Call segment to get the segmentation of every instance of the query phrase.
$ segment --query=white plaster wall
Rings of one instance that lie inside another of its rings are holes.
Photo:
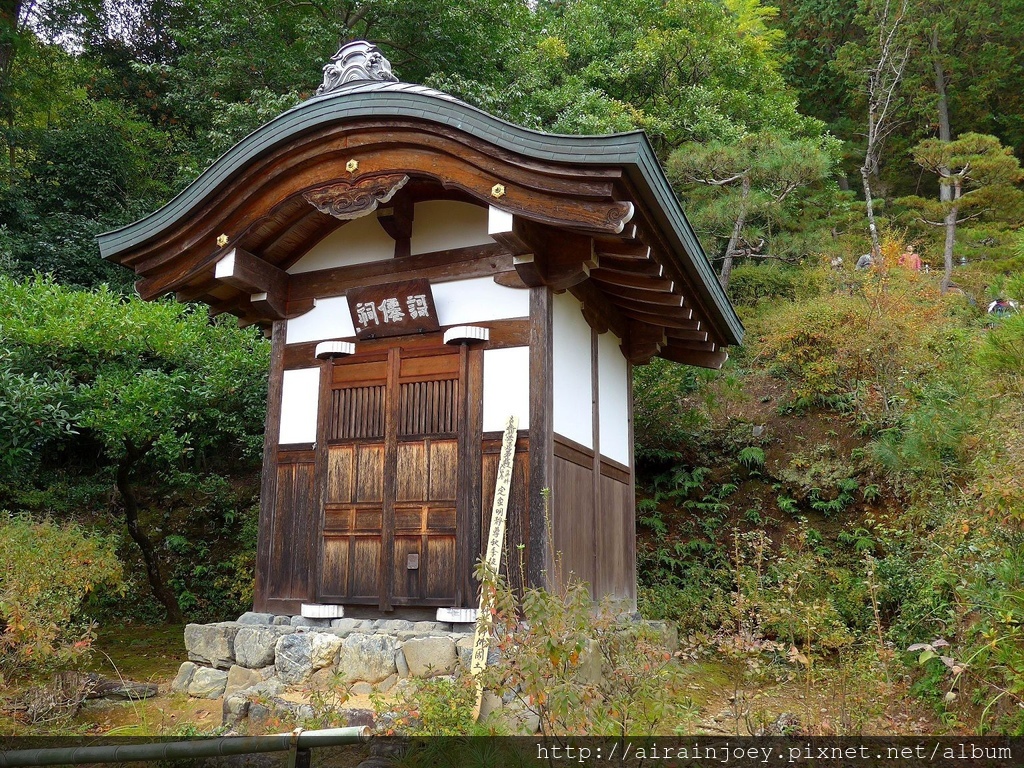
[[[524,346],[484,351],[483,390],[483,431],[499,431],[504,429],[507,418],[513,414],[519,417],[519,429],[527,429],[529,425],[529,348]]]
[[[281,415],[279,438],[279,444],[304,443],[311,443],[316,441],[320,375],[320,368],[306,368],[295,370],[287,370],[283,372]]]
[[[599,413],[599,447],[602,455],[628,466],[630,462],[628,364],[619,347],[621,341],[610,331],[598,336],[598,391]]]
[[[496,284],[490,276],[432,284],[432,290],[439,323],[443,326],[458,324],[469,324],[493,320],[529,317],[529,290],[510,288]]]
[[[286,343],[291,344],[322,340],[355,337],[355,332],[346,296],[316,299],[314,308],[304,314],[287,321]]]
[[[413,225],[410,247],[412,255],[475,245],[490,244],[494,242],[488,235],[487,216],[487,209],[464,202],[439,200],[422,202],[415,205]]]
[[[554,432],[593,449],[593,414],[592,391],[591,330],[582,314],[580,304],[569,292],[553,295],[553,424]]]
[[[291,274],[295,274],[349,265],[387,260],[394,257],[395,242],[379,225],[375,213],[348,222],[335,230],[314,246],[286,271]]]

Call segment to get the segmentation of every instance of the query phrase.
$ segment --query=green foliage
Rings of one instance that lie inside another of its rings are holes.
[[[824,288],[820,272],[778,265],[773,262],[760,264],[742,264],[733,269],[729,284],[729,296],[735,305],[750,307],[785,300],[813,298]]]
[[[741,464],[752,470],[757,470],[764,467],[765,459],[764,450],[756,446],[749,446],[742,449],[737,456]]]
[[[187,572],[174,574],[173,582],[197,617],[212,619],[236,612],[249,595],[251,557],[235,557],[243,538],[229,523],[252,505],[253,489],[236,491],[224,476],[257,468],[261,449],[268,351],[266,341],[251,332],[242,332],[183,305],[126,299],[105,288],[86,293],[65,288],[44,277],[21,283],[0,276],[0,301],[7,310],[0,322],[0,380],[16,383],[0,399],[0,440],[5,458],[0,483],[6,505],[35,510],[70,483],[84,490],[103,482],[106,492],[78,494],[87,507],[67,510],[69,514],[121,512],[138,481],[147,489],[141,500],[142,531],[154,517],[163,534],[180,536],[197,549],[176,552]],[[207,564],[211,535],[227,550],[224,560]],[[108,489],[116,477],[120,494],[112,500]],[[243,545],[253,547],[250,534]]]
[[[718,376],[717,372],[675,364],[656,357],[648,365],[633,367],[634,398],[634,436],[638,460],[657,459],[665,450],[673,450],[686,442],[689,436],[707,420],[707,412],[714,402],[714,395],[708,384]]]
[[[266,342],[250,333],[241,333],[224,323],[210,323],[204,314],[173,303],[148,303],[125,299],[104,288],[90,293],[65,289],[44,278],[21,283],[0,277],[0,301],[8,309],[0,324],[0,340],[8,354],[0,361],[6,374],[35,384],[36,397],[52,406],[66,408],[76,430],[89,432],[115,461],[124,455],[127,446],[152,446],[155,456],[173,465],[191,454],[205,455],[228,445],[250,461],[259,456],[263,438],[258,428],[264,397],[262,382],[268,363]],[[36,442],[54,438],[52,426],[40,423]]]
[[[476,680],[467,675],[461,674],[454,677],[434,677],[412,681],[412,685],[403,689],[397,699],[377,694],[373,699],[378,715],[387,713],[388,731],[410,737],[484,735],[495,729],[502,730],[498,723],[478,724],[473,717],[477,694]]]
[[[694,710],[685,692],[682,668],[664,644],[666,639],[652,627],[621,623],[609,606],[596,615],[586,585],[570,578],[559,592],[527,588],[520,598],[501,577],[494,577],[482,568],[478,574],[483,583],[486,624],[493,634],[499,660],[480,675],[483,686],[501,698],[511,697],[520,708],[539,718],[541,733],[546,736],[575,734],[620,736],[651,735],[685,728]]]
[[[122,582],[121,565],[114,552],[114,541],[90,534],[74,524],[58,525],[50,521],[35,522],[26,517],[11,517],[4,511],[0,516],[0,684],[5,675],[16,677],[62,668],[74,663],[88,651],[92,638],[92,624],[80,614],[83,601],[99,584],[115,588]]]
[[[957,323],[947,315],[934,287],[895,271],[873,273],[848,294],[836,294],[780,306],[770,315],[757,318],[765,330],[758,341],[758,354],[771,361],[771,370],[789,381],[798,405],[851,403],[860,418],[875,424],[891,423],[900,409],[900,405],[921,380],[944,370],[947,362],[939,357],[937,365],[935,351],[956,345],[949,333]]]

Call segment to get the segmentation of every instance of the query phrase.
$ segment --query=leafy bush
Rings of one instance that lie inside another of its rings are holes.
[[[941,370],[944,361],[936,352],[946,346],[947,321],[943,302],[935,289],[913,277],[894,272],[879,271],[868,276],[850,295],[836,294],[790,304],[760,321],[764,324],[757,351],[759,357],[770,362],[772,372],[789,380],[799,405],[851,403],[860,416],[870,422],[890,422],[916,383]]]
[[[116,587],[122,581],[121,565],[114,552],[114,543],[109,539],[88,534],[75,524],[58,525],[50,521],[36,522],[24,517],[12,517],[0,512],[0,665],[0,672],[16,677],[70,665],[90,647],[92,624],[79,614],[83,600],[100,584]]]
[[[585,584],[570,578],[561,590],[527,589],[520,598],[505,580],[480,569],[486,603],[484,614],[495,639],[499,659],[480,675],[485,688],[539,718],[540,731],[545,736],[571,734],[623,736],[668,733],[684,728],[694,713],[692,703],[685,695],[682,667],[665,646],[665,638],[653,627],[621,622],[609,605],[597,613]]]
[[[755,306],[761,303],[782,299],[793,300],[800,298],[810,298],[820,293],[824,283],[817,271],[780,266],[773,263],[761,264],[743,264],[735,267],[731,274],[729,284],[729,296],[735,304],[742,306]]]
[[[166,583],[159,553],[166,535],[185,536],[207,550],[180,554],[199,557],[211,570],[177,579],[186,608],[196,608],[196,619],[224,618],[216,610],[237,614],[238,605],[211,595],[195,595],[197,583],[215,593],[230,591],[244,600],[244,589],[235,589],[240,562],[219,566],[204,561],[208,553],[225,560],[235,552],[215,551],[214,545],[236,537],[227,522],[252,505],[257,486],[253,481],[262,448],[269,347],[253,329],[239,331],[231,318],[211,320],[206,311],[171,302],[143,302],[104,288],[88,291],[69,289],[44,276],[22,283],[0,276],[0,349],[0,400],[0,504],[9,508],[34,511],[51,486],[105,487],[104,492],[70,514],[112,513],[121,518],[144,560],[153,593],[173,620],[184,621],[176,595]],[[252,542],[233,541],[226,548],[232,550]],[[232,480],[249,472],[250,484]]]

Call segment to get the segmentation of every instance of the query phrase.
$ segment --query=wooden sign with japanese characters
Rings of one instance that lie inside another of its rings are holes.
[[[429,282],[426,278],[351,290],[346,294],[357,338],[361,339],[378,338],[437,331],[439,326]]]

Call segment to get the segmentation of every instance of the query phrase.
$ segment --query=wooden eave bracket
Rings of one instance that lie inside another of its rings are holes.
[[[287,299],[290,276],[281,269],[238,247],[232,247],[215,263],[214,278],[249,295],[249,303],[256,316],[272,320],[282,319],[302,313],[312,307],[293,307],[290,313]]]
[[[557,229],[528,220],[492,206],[489,210],[488,225],[489,235],[513,254],[513,264],[522,282],[529,287],[547,286],[555,290],[565,290],[590,278],[590,270],[599,266],[592,236]]]
[[[628,322],[628,333],[621,346],[622,352],[630,363],[634,365],[646,365],[667,346],[668,340],[665,329],[666,328],[631,319]]]
[[[668,345],[659,352],[659,356],[674,362],[717,370],[725,363],[729,356],[727,350],[718,347],[711,343],[712,351]]]

